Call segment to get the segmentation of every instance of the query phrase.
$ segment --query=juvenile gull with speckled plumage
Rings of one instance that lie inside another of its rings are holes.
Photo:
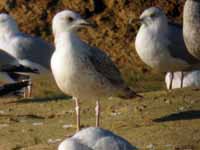
[[[83,100],[88,99],[98,99],[96,103],[96,126],[99,126],[99,101],[102,97],[119,96],[123,98],[133,98],[139,96],[127,86],[123,80],[119,71],[111,60],[104,52],[97,48],[89,46],[89,45],[80,39],[76,33],[77,29],[92,25],[83,19],[78,14],[68,10],[65,10],[55,15],[53,19],[53,31],[55,38],[55,44],[56,48],[51,59],[51,66],[54,77],[59,88],[66,94],[70,95],[74,97],[76,103],[77,123],[77,131],[80,127],[79,99]]]

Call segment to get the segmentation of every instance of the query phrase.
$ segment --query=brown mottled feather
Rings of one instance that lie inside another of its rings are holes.
[[[102,51],[99,49],[95,47],[90,47],[89,54],[89,58],[91,62],[95,68],[97,72],[98,72],[103,76],[113,85],[122,90],[123,94],[123,95],[119,97],[126,99],[133,98],[138,96],[140,97],[142,97],[138,95],[126,85],[122,78],[120,71],[118,69],[112,61],[107,55],[107,54]]]

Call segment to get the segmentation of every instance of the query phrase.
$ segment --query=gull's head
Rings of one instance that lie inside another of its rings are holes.
[[[146,25],[146,26],[150,25],[154,24],[152,25],[159,24],[163,24],[167,22],[167,18],[165,14],[162,10],[163,9],[161,9],[157,7],[153,7],[146,9],[141,15],[139,19],[142,24],[142,25]]]
[[[92,25],[84,19],[78,14],[72,11],[68,10],[63,10],[65,11],[62,11],[56,14],[53,19],[52,26],[53,31],[54,35],[62,32],[74,32],[81,28],[84,28]]]
[[[0,13],[0,34],[14,32],[19,32],[19,31],[16,21],[9,15],[5,13]]]

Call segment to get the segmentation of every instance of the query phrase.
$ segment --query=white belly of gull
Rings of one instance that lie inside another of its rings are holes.
[[[88,99],[94,99],[104,97],[108,97],[112,95],[114,88],[103,78],[89,65],[85,62],[83,57],[75,56],[77,57],[70,57],[70,55],[65,55],[68,53],[66,52],[61,53],[56,51],[53,55],[51,62],[52,69],[56,82],[58,86],[64,93],[83,100]]]
[[[156,33],[152,33],[148,30],[140,29],[140,30],[136,38],[135,47],[136,45],[136,50],[139,56],[143,62],[153,68],[162,72],[175,71],[180,70],[181,68],[185,69],[188,65],[186,61],[176,58],[172,57],[169,52],[167,48],[166,49],[167,45],[168,39],[166,39],[161,36],[158,39],[154,34]]]

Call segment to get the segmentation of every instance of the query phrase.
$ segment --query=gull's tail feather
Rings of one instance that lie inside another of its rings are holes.
[[[1,67],[0,70],[2,72],[7,72],[7,73],[11,72],[26,73],[30,73],[39,74],[39,73],[38,69],[32,68],[26,66],[20,65],[5,65]]]
[[[5,84],[0,86],[0,96],[4,96],[6,95],[13,94],[15,95],[21,91],[19,90],[21,90],[25,87],[29,86],[30,84],[30,80],[25,80],[23,81],[22,81],[14,83]]]
[[[119,97],[123,99],[130,99],[138,97],[138,98],[142,98],[144,97],[138,94],[134,91],[128,87],[124,88],[123,92],[124,90],[124,94],[120,96]]]

